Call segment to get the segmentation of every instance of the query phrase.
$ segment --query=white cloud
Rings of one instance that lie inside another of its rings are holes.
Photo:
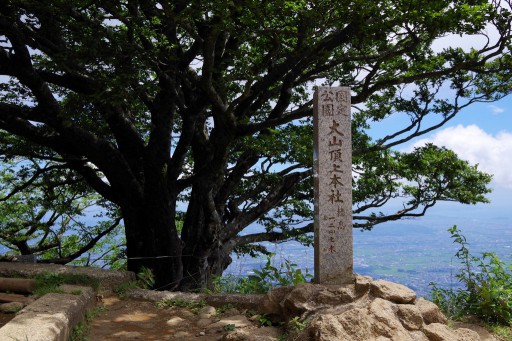
[[[503,108],[499,107],[495,105],[489,105],[489,106],[491,109],[492,113],[497,114],[502,113],[506,110]]]
[[[473,125],[466,126],[460,125],[456,125],[458,126],[445,128],[428,138],[422,139],[413,144],[408,150],[421,146],[427,143],[432,143],[438,146],[444,146],[456,152],[460,158],[468,161],[472,164],[479,164],[479,169],[494,175],[493,182],[498,186],[502,186],[512,188],[512,133],[507,131],[503,131],[494,136],[487,133],[477,126]]]

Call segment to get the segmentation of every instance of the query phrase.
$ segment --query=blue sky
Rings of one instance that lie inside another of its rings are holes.
[[[470,216],[512,220],[512,96],[508,96],[494,103],[478,103],[470,106],[459,113],[456,117],[441,128],[398,148],[405,151],[428,142],[451,149],[457,153],[461,159],[467,160],[473,164],[478,164],[480,169],[494,175],[491,185],[493,192],[489,194],[490,204],[466,205],[454,203],[442,203],[430,210],[430,215],[446,215],[466,217]],[[377,137],[397,129],[397,125],[403,125],[406,118],[398,116],[375,126],[372,130],[372,136]]]

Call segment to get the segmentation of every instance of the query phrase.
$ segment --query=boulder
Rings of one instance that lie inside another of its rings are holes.
[[[282,335],[282,331],[278,328],[274,327],[267,327],[263,328],[239,329],[224,335],[221,340],[224,341],[275,341]]]
[[[247,318],[245,315],[233,315],[235,316],[231,316],[223,318],[219,321],[208,325],[207,324],[206,329],[210,330],[215,329],[222,329],[226,326],[228,325],[232,325],[236,328],[243,328],[251,325],[251,323]]]
[[[307,328],[294,339],[300,341],[321,341],[344,340],[348,341],[353,339],[345,332],[343,327],[335,316],[331,315],[321,315],[309,322]]]
[[[422,298],[420,298],[416,301],[415,305],[419,310],[425,323],[427,324],[436,323],[446,324],[447,319],[441,311],[438,306],[433,303]]]
[[[397,315],[399,319],[402,324],[406,329],[411,331],[416,330],[420,330],[423,324],[423,319],[421,314],[418,308],[414,305],[408,305],[399,305],[398,308]]]
[[[6,313],[8,314],[12,313],[16,313],[21,310],[25,306],[23,303],[19,302],[8,302],[10,303],[6,303],[0,304],[0,310],[2,313]]]
[[[293,288],[294,287],[279,287],[281,288],[276,288],[270,291],[266,294],[264,296],[260,303],[258,310],[265,314],[272,315],[277,315],[281,316],[282,314],[281,303]]]
[[[174,327],[182,325],[185,320],[185,319],[182,318],[177,316],[174,316],[172,317],[165,323],[169,326]]]
[[[356,308],[348,311],[338,316],[337,318],[339,322],[342,326],[346,334],[350,335],[351,338],[357,340],[370,340],[372,337],[372,327],[373,321],[367,313],[367,309],[360,308]]]
[[[452,330],[445,325],[446,318],[435,304],[422,298],[417,299],[414,291],[402,285],[382,280],[373,281],[368,277],[355,275],[355,284],[341,286],[304,284],[294,287],[282,288],[269,292],[262,301],[265,313],[273,313],[288,321],[299,316],[301,322],[306,322],[307,326],[303,331],[289,330],[290,336],[297,341],[325,341],[329,340],[362,341],[474,341],[481,340],[477,333],[468,329]],[[230,340],[242,340],[242,332],[237,332]]]
[[[368,276],[364,276],[357,274],[354,275],[355,279],[355,288],[356,292],[360,295],[362,295],[368,292],[370,288],[370,285],[373,280],[372,278]]]
[[[203,319],[207,319],[211,317],[216,315],[217,312],[215,308],[212,306],[207,305],[207,306],[202,307],[198,312],[198,314],[199,318]]]
[[[375,297],[390,301],[396,303],[400,303],[404,304],[413,303],[416,298],[416,293],[412,290],[403,285],[383,280],[377,280],[370,283],[370,293]]]
[[[287,321],[290,317],[299,316],[306,312],[315,310],[318,305],[314,299],[317,295],[319,291],[324,289],[324,286],[316,285],[308,283],[303,283],[305,284],[300,284],[293,288],[281,303],[281,307],[283,316]],[[324,305],[324,302],[319,304]]]

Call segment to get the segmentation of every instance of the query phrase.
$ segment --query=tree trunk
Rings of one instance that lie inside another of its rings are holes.
[[[211,192],[202,191],[195,187],[192,193],[187,212],[182,234],[182,238],[184,243],[183,256],[183,279],[180,288],[183,292],[205,288],[211,283],[212,276],[221,276],[224,271],[232,261],[230,255],[234,247],[234,242],[230,241],[224,241],[220,239],[223,226],[213,204]]]
[[[128,270],[139,274],[144,267],[150,269],[153,273],[156,281],[153,289],[162,290],[175,290],[179,285],[183,277],[182,254],[182,243],[176,230],[174,203],[158,201],[155,195],[140,206],[129,209],[123,209],[125,225],[127,249]]]
[[[183,291],[188,291],[196,289],[205,288],[208,282],[208,258],[214,245],[215,237],[214,227],[210,219],[211,213],[207,206],[208,194],[198,189],[198,186],[194,186],[189,203],[182,233],[182,239],[184,243],[183,256],[183,279],[180,288]]]

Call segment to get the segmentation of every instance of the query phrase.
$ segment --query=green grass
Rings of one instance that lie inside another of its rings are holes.
[[[105,306],[97,306],[88,310],[87,310],[83,321],[80,321],[73,329],[70,337],[70,341],[89,341],[89,339],[86,335],[90,329],[90,324],[89,326],[90,321],[99,315],[99,314],[107,309]]]
[[[97,292],[100,286],[100,281],[94,278],[85,275],[77,274],[61,274],[45,272],[40,274],[35,277],[35,284],[34,293],[38,298],[48,293],[63,293],[65,292],[58,287],[63,284],[79,285],[92,287]],[[79,290],[74,290],[71,294],[80,294]]]

